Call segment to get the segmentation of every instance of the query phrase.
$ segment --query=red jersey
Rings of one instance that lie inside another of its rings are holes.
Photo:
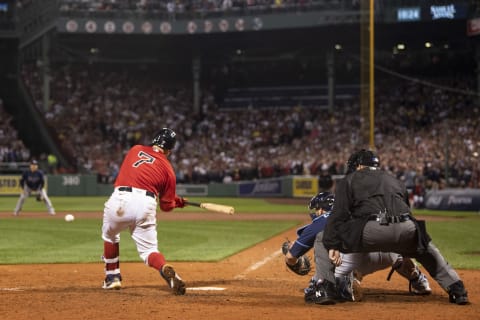
[[[160,208],[164,211],[169,211],[175,208],[176,188],[176,177],[170,162],[164,154],[160,151],[154,151],[152,146],[138,145],[134,145],[128,152],[124,159],[114,185],[115,187],[124,186],[128,186],[146,190],[158,195],[160,202]]]

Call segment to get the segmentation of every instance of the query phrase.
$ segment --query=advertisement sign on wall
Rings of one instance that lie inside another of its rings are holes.
[[[315,178],[300,178],[294,177],[293,180],[293,188],[292,192],[294,197],[311,197],[318,193],[318,180]]]
[[[403,7],[397,8],[396,12],[397,20],[398,22],[427,21],[438,20],[442,20],[465,19],[467,16],[468,8],[465,4],[461,3],[447,3],[439,5],[432,5],[426,4],[422,6],[414,7]]]
[[[480,211],[480,189],[445,189],[443,190],[438,190],[427,193],[425,203],[427,209],[444,210],[472,211]]]
[[[240,196],[264,196],[268,197],[277,196],[283,196],[282,189],[282,179],[275,179],[273,180],[268,180],[256,181],[252,182],[240,183],[238,187],[239,187],[238,191]]]

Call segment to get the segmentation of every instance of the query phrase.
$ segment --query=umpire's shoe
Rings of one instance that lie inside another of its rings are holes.
[[[463,283],[461,280],[459,280],[447,288],[447,291],[449,295],[449,302],[451,303],[455,303],[459,305],[464,305],[469,304],[468,295]]]
[[[334,284],[326,280],[320,280],[316,282],[311,281],[309,288],[305,289],[305,303],[313,303],[322,305],[326,305],[335,304],[336,290]]]
[[[184,295],[186,291],[186,286],[185,284],[178,274],[176,273],[174,269],[171,265],[165,264],[160,271],[161,276],[164,278],[168,285],[172,290],[175,295]]]

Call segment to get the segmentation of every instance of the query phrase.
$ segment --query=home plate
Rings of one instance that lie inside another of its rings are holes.
[[[221,287],[187,287],[186,290],[199,291],[221,291],[226,289],[222,287]]]

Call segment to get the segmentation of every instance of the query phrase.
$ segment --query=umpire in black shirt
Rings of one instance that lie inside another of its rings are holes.
[[[457,273],[444,258],[431,240],[426,231],[424,221],[416,220],[411,214],[408,195],[405,185],[391,174],[380,169],[379,157],[372,151],[363,149],[351,155],[347,163],[347,175],[342,179],[337,181],[335,192],[336,197],[332,213],[329,218],[324,232],[323,242],[326,250],[322,254],[324,260],[329,259],[332,263],[332,267],[323,271],[324,286],[319,286],[317,295],[334,296],[334,291],[330,282],[333,277],[334,266],[342,264],[339,252],[373,252],[377,251],[394,252],[414,258],[421,263],[428,272],[449,295],[449,301],[460,305],[469,304],[467,293],[463,283]]]

